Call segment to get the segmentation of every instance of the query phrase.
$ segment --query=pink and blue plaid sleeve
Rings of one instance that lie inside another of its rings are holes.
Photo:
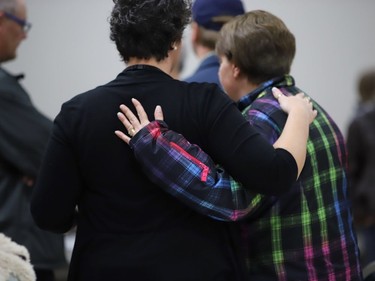
[[[159,186],[168,193],[177,198],[190,207],[203,214],[218,220],[229,221],[234,221],[242,219],[246,217],[258,215],[265,206],[270,206],[275,199],[258,194],[253,194],[247,189],[242,188],[240,183],[237,182],[221,168],[215,164],[211,158],[197,146],[190,143],[181,135],[169,130],[165,122],[161,121],[153,121],[134,136],[131,141],[130,145],[134,152],[136,158],[143,168],[145,173],[151,181]]]

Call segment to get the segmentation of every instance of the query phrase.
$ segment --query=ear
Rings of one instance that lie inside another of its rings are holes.
[[[174,46],[173,44],[174,47],[175,45],[176,49],[181,49],[182,47],[182,40],[181,40],[174,42]]]
[[[232,73],[234,78],[237,79],[241,76],[241,72],[239,68],[240,67],[238,67],[234,64],[232,64]]]
[[[2,24],[3,24],[5,16],[4,17],[4,12],[2,11],[0,11],[0,28]]]
[[[4,12],[2,11],[0,11],[0,21],[2,21],[5,16],[4,17]]]

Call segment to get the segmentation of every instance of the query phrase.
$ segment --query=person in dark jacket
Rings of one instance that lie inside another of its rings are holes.
[[[0,65],[0,231],[17,243],[26,247],[30,253],[31,258],[38,280],[54,280],[53,270],[65,263],[63,238],[62,234],[52,234],[38,228],[31,217],[30,202],[35,180],[41,163],[43,154],[52,128],[52,122],[35,108],[29,96],[20,83],[21,76],[13,76]],[[0,0],[0,64],[16,59],[16,52],[19,45],[26,37],[30,25],[26,20],[26,8],[23,0]]]
[[[375,69],[366,71],[362,74],[358,82],[358,90],[359,102],[356,115],[349,125],[347,139],[349,170],[350,180],[351,184],[350,188],[353,205],[354,221],[363,241],[361,257],[361,262],[365,265],[375,260]]]
[[[231,100],[214,84],[188,83],[173,79],[170,74],[174,64],[172,53],[179,47],[185,26],[189,23],[191,12],[191,0],[115,0],[110,20],[111,37],[127,67],[112,81],[78,95],[65,103],[55,119],[52,133],[32,198],[31,208],[34,219],[40,227],[51,232],[64,233],[76,225],[77,231],[69,272],[68,280],[81,280],[200,281],[229,281],[246,280],[244,258],[240,244],[240,232],[237,224],[219,222],[199,214],[161,190],[145,177],[132,152],[113,132],[121,127],[116,115],[122,103],[131,106],[131,98],[136,97],[143,102],[148,114],[160,103],[171,128],[182,131],[189,139],[200,144],[240,180],[246,183],[258,181],[258,188],[270,186],[270,181],[279,183],[278,188],[267,192],[276,193],[291,186],[297,177],[306,153],[306,143],[309,124],[315,116],[310,104],[301,97],[286,98],[280,94],[279,100],[288,104],[290,130],[277,149],[268,143],[247,123]],[[272,171],[265,177],[248,167],[259,166],[268,167]],[[297,131],[291,129],[298,125]]]

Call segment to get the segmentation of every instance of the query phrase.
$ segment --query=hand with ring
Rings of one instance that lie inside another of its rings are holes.
[[[139,101],[133,98],[132,102],[137,112],[138,117],[134,115],[132,111],[128,107],[123,104],[120,105],[121,112],[118,112],[117,115],[119,119],[126,129],[128,133],[128,135],[119,130],[116,130],[115,133],[118,137],[128,144],[133,136],[137,134],[143,127],[147,126],[150,122],[146,113],[143,107]],[[155,107],[154,116],[155,120],[164,120],[162,110],[159,105]]]
[[[278,88],[274,87],[272,90],[274,96],[277,100],[279,103],[281,108],[284,112],[288,114],[293,110],[294,110],[298,111],[301,116],[306,116],[306,117],[309,122],[309,123],[313,122],[317,115],[317,111],[313,108],[313,105],[310,98],[303,93],[299,93],[293,96],[285,96]]]

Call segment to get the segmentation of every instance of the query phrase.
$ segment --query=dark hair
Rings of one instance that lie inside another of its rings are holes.
[[[175,42],[179,42],[182,38],[183,32],[191,17],[191,0],[114,0],[114,7],[112,11],[110,22],[110,28],[111,32],[110,39],[115,42],[122,59],[126,62],[131,58],[147,59],[154,58],[158,61],[165,59]]]
[[[358,84],[358,92],[362,102],[364,102],[375,99],[375,69],[371,69],[363,73],[362,74],[359,79]]]
[[[256,10],[237,17],[222,27],[216,47],[217,54],[225,56],[239,68],[243,74],[247,76],[248,80],[254,83],[259,84],[272,78],[284,75],[289,73],[295,54],[295,37],[288,29],[281,19],[268,12],[260,10]]]

